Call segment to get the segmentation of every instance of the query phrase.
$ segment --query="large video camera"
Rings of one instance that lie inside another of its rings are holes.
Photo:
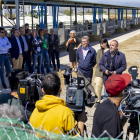
[[[43,76],[42,75],[32,74],[30,75],[24,79],[23,79],[19,81],[18,92],[19,99],[23,101],[22,102],[23,104],[29,102],[29,104],[35,104],[36,101],[40,99],[44,96],[41,89],[41,81]]]
[[[140,112],[140,79],[136,79],[136,78],[138,75],[137,70],[138,72],[138,70],[137,66],[131,66],[128,71],[131,75],[132,79],[128,86],[125,89],[123,95],[124,93],[125,97],[122,101],[121,104],[122,108],[122,112],[125,113],[126,113],[126,112],[130,114],[131,115],[125,115],[124,113],[124,116],[129,117],[129,121],[130,125],[128,128],[128,136],[130,131],[131,132],[134,133],[134,137],[138,136],[139,123],[138,120],[139,115],[138,115]]]
[[[65,71],[64,75],[63,75],[65,79],[65,84],[67,85],[66,94],[66,103],[67,107],[68,107],[74,112],[79,112],[84,110],[84,96],[83,89],[85,86],[85,82],[84,78],[80,77],[74,78],[72,78],[72,73],[71,75],[72,69],[73,68],[67,68]]]

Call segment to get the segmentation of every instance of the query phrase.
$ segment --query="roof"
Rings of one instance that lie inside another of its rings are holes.
[[[93,7],[91,6],[95,7],[95,6],[97,7],[110,8],[114,9],[119,8],[135,9],[139,9],[139,7],[124,6],[118,5],[103,4],[99,3],[91,2],[83,0],[78,1],[80,0],[52,0],[54,1],[50,0],[24,0],[25,5],[34,5],[40,3],[46,3],[47,5],[58,4],[60,5],[58,6],[65,6],[69,7],[69,6],[73,7],[77,6],[75,7]],[[15,4],[15,0],[7,0],[7,3],[10,4]],[[19,0],[21,1],[23,0]]]

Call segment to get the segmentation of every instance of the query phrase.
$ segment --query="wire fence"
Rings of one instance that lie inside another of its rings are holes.
[[[78,135],[74,136],[67,135],[72,132],[70,132],[67,134],[66,135],[62,133],[59,129],[59,128],[56,127],[53,132],[49,132],[45,130],[41,125],[40,128],[36,128],[32,127],[30,123],[28,125],[23,123],[20,119],[13,119],[7,117],[3,118],[0,118],[0,140],[80,140],[78,139],[85,140],[83,139],[88,140],[116,140],[121,137],[126,137],[122,139],[131,139],[138,140],[140,137],[138,136],[134,138],[131,137],[131,138],[126,134],[123,132],[121,132],[121,134],[115,138],[111,138],[113,137],[106,131],[103,132],[98,138],[91,134],[91,133],[92,132],[87,130],[86,134],[89,136],[90,133],[90,136],[91,137],[81,137],[76,131],[75,129],[71,130],[72,131],[74,130],[76,134]],[[52,133],[56,130],[59,130],[60,134]],[[104,138],[101,137],[105,135],[107,136]]]

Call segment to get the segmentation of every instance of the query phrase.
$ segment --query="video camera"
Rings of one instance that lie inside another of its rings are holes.
[[[139,128],[139,124],[138,119],[140,111],[140,79],[136,79],[136,78],[138,75],[137,70],[138,72],[138,70],[137,66],[131,66],[128,71],[131,75],[132,79],[128,86],[125,89],[123,95],[124,93],[125,97],[122,101],[121,104],[122,108],[122,112],[125,113],[126,113],[126,112],[130,114],[131,115],[125,115],[123,116],[129,117],[129,121],[130,125],[128,128],[128,133],[130,132],[134,133],[134,137],[135,137],[139,134],[137,133],[136,133]]]
[[[83,89],[85,86],[85,82],[84,78],[80,77],[74,78],[72,78],[72,73],[71,75],[72,69],[73,68],[67,68],[65,71],[64,75],[63,75],[65,79],[65,84],[67,85],[66,94],[66,103],[67,107],[68,107],[74,112],[79,112],[84,110],[84,96]]]
[[[25,103],[29,102],[29,104],[35,104],[36,101],[40,99],[44,96],[41,89],[41,81],[43,76],[42,75],[32,74],[30,75],[24,79],[23,79],[19,81],[18,92],[19,99],[23,101],[21,102],[27,104]]]

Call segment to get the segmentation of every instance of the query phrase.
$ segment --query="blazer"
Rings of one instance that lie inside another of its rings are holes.
[[[52,36],[48,37],[49,45],[49,52],[52,53],[53,51],[53,46],[55,46],[55,49],[58,53],[60,51],[59,44],[59,40],[58,35],[54,35],[54,40],[53,42],[51,37]]]
[[[116,73],[121,75],[122,73],[126,68],[126,60],[125,56],[122,52],[118,51],[116,52],[115,65],[115,69]],[[104,53],[100,61],[99,66],[103,73],[103,81],[105,84],[106,79],[107,81],[108,76],[105,74],[106,68],[107,59],[110,52],[110,50],[108,50],[108,51]]]
[[[17,40],[15,36],[12,38],[11,38],[10,42],[11,40],[11,46],[12,46],[10,50],[11,58],[13,58],[18,59],[19,55],[19,48]],[[22,55],[24,51],[24,44],[22,39],[21,36],[19,38],[22,50]]]
[[[30,40],[27,35],[23,35],[25,36],[26,43],[27,41],[28,49],[28,53],[31,54],[32,50],[32,46]]]
[[[31,45],[32,51],[34,54],[37,53],[37,47],[40,47],[41,52],[40,50],[41,53],[42,50],[40,46],[33,43],[34,42],[36,42],[33,36],[31,35],[30,41]],[[38,38],[37,37],[37,39],[38,39]]]
[[[85,59],[83,59],[83,56],[82,51],[83,47],[81,46],[77,51],[77,55],[78,69],[86,78],[92,78],[93,72],[93,68],[96,64],[96,53],[95,49],[89,46],[89,50],[87,54]]]

